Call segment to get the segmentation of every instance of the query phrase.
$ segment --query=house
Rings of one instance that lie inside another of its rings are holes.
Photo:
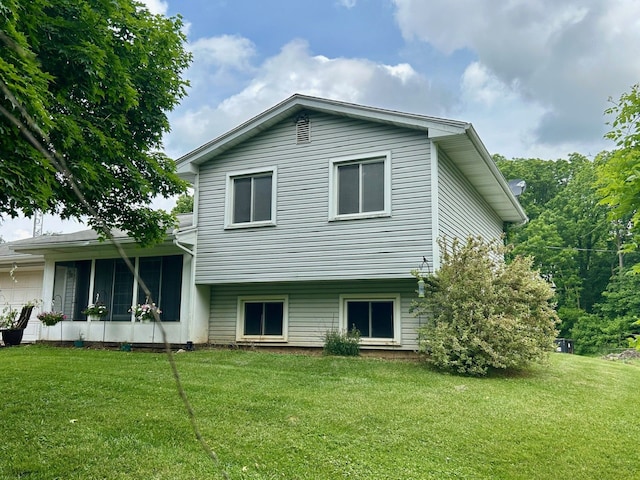
[[[527,221],[524,213],[471,124],[300,95],[295,95],[177,160],[178,173],[194,185],[194,215],[182,216],[180,228],[168,234],[166,242],[150,249],[141,249],[122,233],[116,235],[143,280],[148,283],[163,312],[161,317],[171,344],[184,342],[282,347],[322,347],[328,330],[360,330],[362,348],[409,351],[417,349],[417,327],[427,319],[413,317],[408,310],[416,294],[417,283],[410,273],[411,269],[436,270],[439,262],[438,239],[479,235],[489,239],[501,236],[505,224]],[[144,300],[142,291],[112,245],[98,240],[94,231],[17,241],[12,248],[19,254],[37,254],[44,259],[42,293],[46,308],[61,309],[68,317],[59,327],[41,327],[40,340],[74,340],[81,334],[89,341],[155,343],[160,341],[157,325],[134,322],[129,307]],[[80,312],[95,300],[107,303],[110,314],[102,321],[91,321]]]
[[[209,342],[298,347],[321,347],[327,330],[357,327],[363,348],[414,350],[417,346],[416,329],[424,319],[411,317],[409,305],[416,296],[416,283],[409,271],[418,267],[437,270],[439,261],[438,238],[480,235],[488,239],[501,236],[505,222],[526,222],[525,214],[471,124],[299,95],[295,95],[177,160],[179,174],[194,184],[194,229],[189,233],[194,243],[194,286],[209,309]]]

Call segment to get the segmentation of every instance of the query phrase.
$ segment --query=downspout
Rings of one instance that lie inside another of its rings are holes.
[[[186,334],[186,338],[182,338],[187,341],[187,346],[191,344],[192,346],[191,338],[192,330],[194,327],[192,323],[194,318],[195,302],[195,252],[184,245],[177,238],[178,231],[177,229],[173,231],[174,237],[173,244],[180,249],[188,254],[192,258],[191,262],[190,283],[189,287],[188,310],[187,314],[191,321],[187,321],[186,328],[187,326],[187,331],[182,334]]]
[[[177,237],[173,239],[173,244],[193,257],[195,256],[195,254],[192,250],[188,249],[185,245],[181,244],[177,238]],[[177,232],[174,231],[174,236]]]

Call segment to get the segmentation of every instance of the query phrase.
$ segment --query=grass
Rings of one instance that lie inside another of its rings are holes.
[[[319,357],[222,350],[203,350],[175,356],[203,435],[218,455],[218,463],[211,462],[197,443],[178,395],[164,354],[25,346],[0,349],[0,479],[179,479],[222,478],[224,470],[232,479],[448,479],[547,479],[568,478],[637,479],[638,409],[639,366],[562,354],[552,354],[549,365],[525,373],[478,379],[436,373],[418,363],[358,358]]]

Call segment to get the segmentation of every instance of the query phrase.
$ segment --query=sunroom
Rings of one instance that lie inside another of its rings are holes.
[[[193,246],[191,240],[191,215],[180,217],[180,229],[170,233],[162,244],[149,248],[141,248],[120,231],[115,237],[121,249],[115,247],[111,242],[98,240],[96,232],[89,230],[68,234],[44,236],[18,242],[13,249],[18,252],[44,255],[44,267],[41,310],[62,312],[66,319],[53,326],[40,325],[38,340],[71,342],[80,339],[89,342],[147,344],[159,344],[163,342],[162,328],[170,344],[201,343],[206,340],[207,320],[198,321],[193,314]],[[154,321],[142,320],[135,315],[135,307],[152,303],[156,306],[162,326]],[[91,305],[101,305],[100,313],[86,312]],[[126,258],[122,258],[121,252],[126,253]]]

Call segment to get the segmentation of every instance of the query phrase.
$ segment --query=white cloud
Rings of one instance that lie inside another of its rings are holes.
[[[168,10],[168,2],[160,0],[139,0],[145,4],[150,12],[154,14],[159,14],[166,15]]]
[[[212,66],[220,68],[231,68],[239,70],[249,70],[251,59],[256,55],[255,45],[248,39],[239,36],[231,35],[223,35],[223,36],[204,38],[199,39],[189,45],[189,49],[193,52],[195,65],[204,66]]]
[[[525,2],[496,2],[489,0],[465,0],[454,2],[439,0],[424,2],[417,0],[394,0],[397,8],[396,19],[404,37],[410,41],[426,42],[446,54],[462,49],[473,52],[484,69],[505,84],[516,88],[522,99],[545,109],[545,114],[540,117],[535,135],[549,145],[602,139],[606,126],[602,115],[610,96],[618,97],[640,78],[640,63],[629,59],[629,52],[640,51],[640,3],[635,0],[540,0]]]
[[[238,92],[218,102],[212,101],[202,95],[190,100],[190,107],[178,111],[171,117],[172,133],[166,140],[168,155],[175,157],[183,154],[294,94],[298,93],[369,105],[435,115],[447,111],[446,102],[450,101],[450,95],[433,87],[425,77],[417,73],[409,64],[387,65],[376,63],[365,59],[333,58],[312,54],[307,43],[302,40],[293,40],[285,45],[278,54],[265,60],[261,65],[254,67],[254,75],[246,80],[246,85]],[[215,77],[215,64],[210,74]]]
[[[356,5],[357,4],[357,0],[337,0],[337,4],[344,7],[348,9],[354,8]]]

